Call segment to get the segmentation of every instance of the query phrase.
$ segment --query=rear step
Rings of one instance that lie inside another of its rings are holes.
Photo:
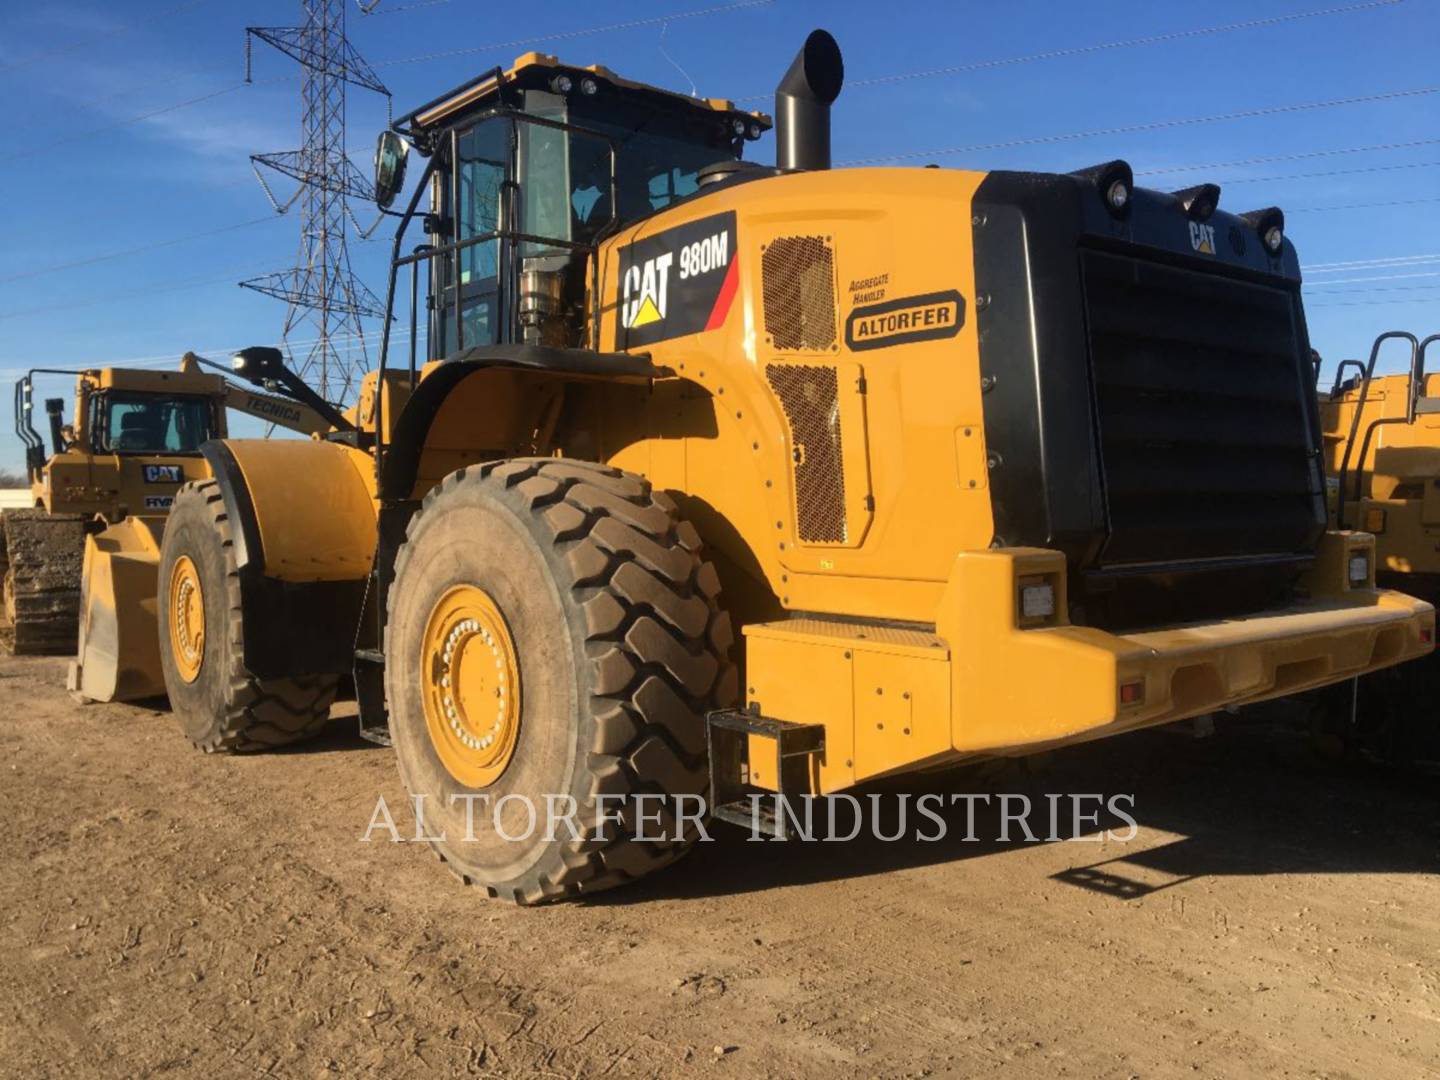
[[[792,723],[736,710],[719,710],[706,716],[713,817],[745,827],[756,833],[782,839],[788,835],[784,816],[775,812],[782,803],[812,794],[811,761],[825,751],[824,725]],[[778,779],[778,789],[766,789],[750,784],[750,737],[770,740],[775,744],[774,774]]]

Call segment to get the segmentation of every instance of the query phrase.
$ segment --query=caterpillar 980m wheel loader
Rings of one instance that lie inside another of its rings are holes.
[[[228,409],[308,434],[329,430],[331,424],[306,404],[249,390],[202,368],[209,362],[187,352],[175,372],[111,367],[72,371],[33,369],[15,385],[15,424],[25,448],[34,509],[4,512],[0,520],[0,573],[5,585],[0,641],[15,653],[79,654],[82,668],[92,668],[87,690],[91,697],[148,696],[163,692],[154,640],[154,576],[160,533],[176,492],[183,483],[210,475],[198,447],[208,439],[225,437]],[[65,424],[63,398],[45,400],[52,455],[33,423],[35,376],[75,376],[73,421]],[[150,628],[129,631],[127,671],[148,665],[151,677],[140,687],[128,675],[116,682],[117,612],[122,620],[148,614]]]
[[[208,751],[266,745],[276,736],[251,705],[278,697],[303,714],[353,671],[363,732],[393,742],[404,783],[423,801],[427,834],[458,877],[521,903],[589,893],[670,863],[686,849],[685,805],[703,799],[717,818],[750,821],[749,794],[824,795],[876,777],[981,755],[1017,755],[1325,685],[1431,651],[1434,608],[1374,585],[1370,536],[1326,529],[1321,445],[1296,257],[1277,210],[1229,215],[1211,184],[1175,193],[1139,189],[1120,160],[1072,174],[830,168],[828,112],[843,79],[834,39],[815,31],[777,89],[777,166],[740,160],[770,119],[530,53],[399,119],[376,148],[382,206],[397,191],[407,143],[426,160],[395,237],[388,303],[401,316],[364,388],[354,437],[295,445],[222,439],[205,445],[215,478],[180,491],[161,554],[162,656],[170,699],[189,738]],[[578,826],[526,831],[526,813],[559,803]],[[258,373],[276,358],[252,353],[238,363]]]
[[[1331,491],[1332,519],[1337,529],[1359,528],[1375,536],[1377,582],[1434,603],[1440,600],[1440,375],[1426,372],[1427,353],[1440,338],[1438,333],[1421,340],[1406,331],[1387,331],[1376,338],[1367,361],[1342,360],[1328,391],[1320,393],[1320,411],[1326,454],[1333,478]],[[1433,713],[1440,686],[1440,669],[1433,656],[1360,681],[1351,693],[1326,697],[1321,708],[1323,730],[1368,758],[1403,767],[1440,770],[1440,726]],[[1388,341],[1404,351],[1408,369],[1404,373],[1376,376],[1375,367]]]

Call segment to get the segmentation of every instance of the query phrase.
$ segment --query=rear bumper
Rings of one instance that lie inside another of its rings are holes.
[[[1020,754],[1064,743],[1088,740],[1321,687],[1428,654],[1434,649],[1435,609],[1424,601],[1374,586],[1374,538],[1365,533],[1327,533],[1303,584],[1311,596],[1308,602],[1247,617],[1169,626],[1124,635],[1066,623],[1065,556],[1040,548],[963,552],[955,561],[934,628],[887,626],[836,618],[801,617],[745,627],[747,746],[730,765],[750,787],[775,791],[785,770],[777,731],[804,724],[817,745],[806,751],[809,791],[838,791],[866,779],[977,755]],[[1053,616],[1023,619],[1020,589],[1039,582],[1055,588]]]
[[[1018,580],[1044,577],[1056,583],[1058,611],[1064,612],[1064,565],[1056,553],[1031,549],[961,555],[948,593],[954,601],[939,629],[952,648],[952,721],[955,750],[996,752],[1099,737],[1291,694],[1362,675],[1430,653],[1434,649],[1435,610],[1429,603],[1371,585],[1313,588],[1310,602],[1249,617],[1118,634],[1068,624],[1020,630],[1015,615]],[[1316,575],[1346,574],[1350,556],[1369,552],[1373,568],[1373,539],[1366,534],[1334,534],[1316,564]]]

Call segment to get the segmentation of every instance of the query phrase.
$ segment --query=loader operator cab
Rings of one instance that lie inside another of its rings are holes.
[[[403,136],[429,159],[399,234],[403,234],[420,196],[428,190],[431,211],[423,217],[427,244],[413,252],[411,298],[418,304],[420,262],[426,263],[430,293],[427,358],[443,359],[471,347],[522,342],[560,346],[585,344],[582,312],[587,291],[594,292],[586,257],[608,235],[698,191],[705,169],[740,160],[745,141],[756,139],[771,125],[767,116],[737,110],[727,101],[695,99],[621,79],[602,67],[571,68],[534,52],[520,58],[508,71],[498,69],[398,119],[377,147],[377,197],[386,207],[403,181]]]
[[[34,368],[15,384],[15,429],[25,447],[27,466],[33,479],[43,471],[48,457],[71,451],[88,454],[198,455],[201,443],[224,435],[212,397],[202,394],[176,393],[164,386],[169,373],[129,373],[106,369],[82,371]],[[65,403],[63,398],[44,399],[50,447],[34,425],[36,376],[61,376],[76,378],[74,410],[69,423],[64,420]]]

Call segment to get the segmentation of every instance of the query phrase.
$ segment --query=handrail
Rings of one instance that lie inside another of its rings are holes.
[[[1365,369],[1365,365],[1357,359],[1348,359],[1340,361],[1330,393],[1332,398],[1340,393],[1344,382],[1343,377],[1345,370],[1352,365],[1359,371],[1361,379],[1363,380]]]
[[[15,384],[14,407],[14,424],[16,433],[24,445],[27,469],[33,472],[43,469],[46,457],[43,437],[33,428],[33,377],[38,374],[80,376],[97,369],[66,369],[32,368]]]
[[[1359,502],[1365,457],[1374,428],[1387,423],[1410,423],[1414,421],[1420,347],[1417,338],[1408,332],[1392,330],[1380,334],[1373,343],[1368,362],[1365,368],[1339,472],[1337,508],[1337,528],[1345,529],[1345,490],[1351,456],[1381,347],[1385,341],[1393,338],[1408,340],[1411,344],[1410,379],[1406,412],[1403,417],[1379,418],[1371,423],[1366,431],[1357,465],[1355,485],[1355,501]]]
[[[454,313],[457,350],[463,347],[463,319],[459,256],[462,251],[483,243],[499,241],[502,247],[499,263],[507,277],[516,278],[519,266],[506,266],[507,256],[512,257],[516,245],[527,243],[540,244],[588,254],[598,252],[598,238],[607,235],[618,222],[617,139],[585,126],[538,116],[507,106],[496,106],[477,114],[464,130],[492,119],[503,118],[510,120],[512,156],[503,187],[511,197],[502,201],[500,227],[471,237],[438,245],[420,245],[408,255],[400,254],[405,235],[418,210],[420,199],[437,173],[442,155],[438,147],[430,156],[397,226],[392,248],[376,386],[375,424],[376,430],[374,455],[377,484],[383,475],[384,443],[384,388],[388,364],[398,271],[408,264],[412,269],[409,373],[413,390],[417,365],[419,265],[448,255],[453,261]],[[513,154],[517,143],[516,130],[521,122],[604,140],[609,149],[609,193],[610,221],[597,229],[597,242],[586,243],[534,234],[507,227],[518,215],[515,197]],[[602,300],[600,295],[598,259],[591,259],[591,294],[595,308],[594,325],[598,326]],[[451,128],[449,150],[452,181],[459,168],[458,130]],[[514,312],[507,312],[501,326],[513,330]],[[511,281],[510,294],[515,294],[517,282]],[[453,206],[449,209],[452,220],[457,217]]]
[[[1440,340],[1440,333],[1435,333],[1422,340],[1419,346],[1419,354],[1417,366],[1417,376],[1419,383],[1419,388],[1414,395],[1417,401],[1419,397],[1426,396],[1424,392],[1425,364],[1425,355],[1430,345],[1435,342]]]

